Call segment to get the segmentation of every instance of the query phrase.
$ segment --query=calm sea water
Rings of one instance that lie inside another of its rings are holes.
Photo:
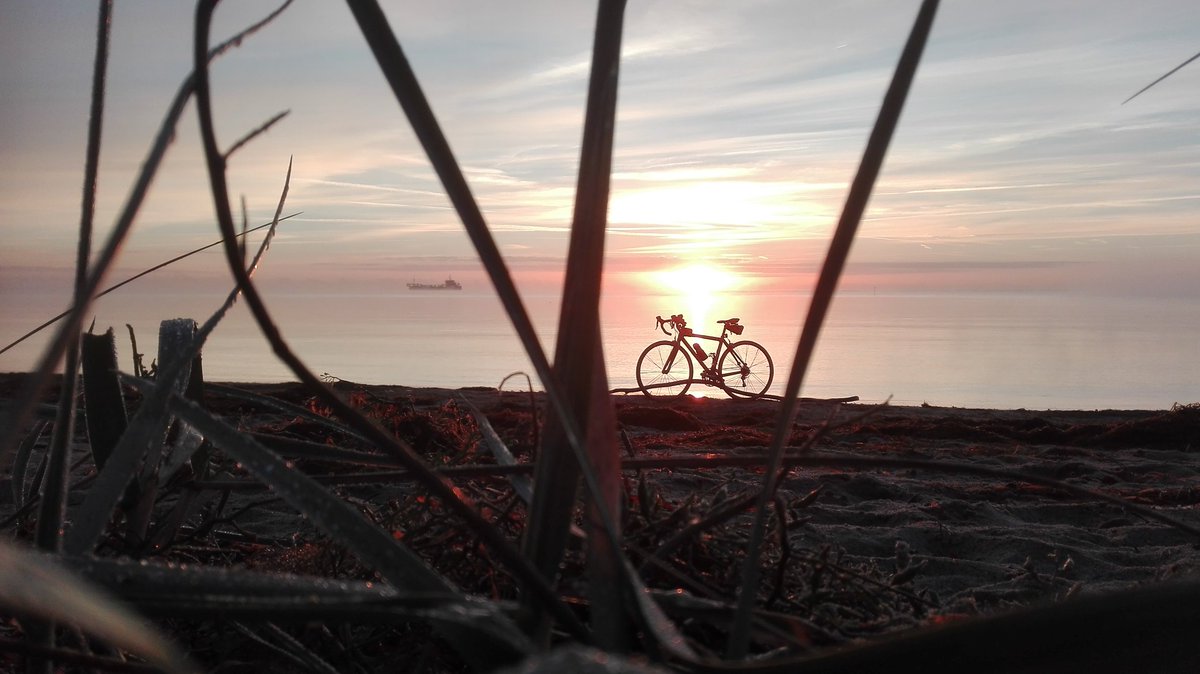
[[[1034,295],[920,296],[842,295],[836,301],[801,394],[816,397],[858,396],[867,403],[891,398],[894,403],[1033,409],[1162,408],[1200,400],[1200,314],[1195,303]],[[404,292],[374,295],[271,293],[270,304],[289,341],[314,371],[357,382],[447,386],[496,386],[508,373],[533,371],[497,299],[490,292]],[[777,367],[773,391],[782,393],[809,298],[799,294],[745,294],[734,297],[693,297],[629,293],[605,297],[602,310],[603,334],[611,386],[634,386],[633,367],[642,348],[662,335],[654,330],[654,316],[682,312],[699,332],[720,332],[715,320],[738,315],[747,329],[741,338],[758,341],[770,351]],[[98,328],[117,327],[121,364],[131,369],[126,323],[133,324],[148,364],[154,352],[158,320],[179,316],[204,317],[215,307],[216,295],[161,295],[135,292],[103,299],[96,311]],[[205,351],[205,375],[212,380],[283,381],[293,378],[269,352],[244,307],[238,306],[216,331]],[[59,310],[61,301],[27,295],[9,300],[0,322],[0,341],[6,343]],[[558,298],[542,294],[525,299],[546,350],[553,354],[558,308]],[[0,371],[29,369],[44,340],[36,340],[0,357]]]

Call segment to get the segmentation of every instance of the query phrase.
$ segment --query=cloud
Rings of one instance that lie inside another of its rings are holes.
[[[1094,2],[1082,13],[1076,3],[945,3],[862,228],[863,236],[909,242],[886,250],[891,255],[1019,256],[1062,240],[1115,239],[1132,231],[1167,236],[1194,230],[1200,158],[1200,110],[1193,94],[1200,68],[1182,70],[1170,83],[1124,107],[1118,101],[1194,51],[1194,38],[1177,29],[1200,21],[1196,3],[1158,1],[1130,11],[1126,3]],[[610,260],[743,253],[803,262],[835,222],[917,3],[836,3],[816,11],[804,3],[702,1],[691,3],[632,3],[627,12],[612,182]],[[289,206],[306,212],[282,240],[303,249],[298,265],[320,253],[360,260],[397,253],[471,255],[471,247],[438,179],[344,7],[301,3],[215,66],[219,134],[226,144],[277,110],[291,109],[289,119],[233,157],[230,173],[236,195],[246,194],[254,220],[272,211],[288,156],[296,157]],[[550,1],[527,3],[422,3],[388,13],[483,213],[505,250],[552,257],[564,251],[573,205],[595,7]],[[0,266],[40,250],[69,260],[78,204],[94,9],[71,4],[16,2],[0,30],[0,148],[7,160],[0,168]],[[111,104],[102,164],[100,218],[111,223],[175,88],[189,69],[189,7],[147,2],[116,20]],[[190,112],[141,216],[129,257],[178,237],[208,236],[212,211]],[[223,36],[262,8],[234,4],[218,13]]]
[[[899,193],[902,194],[931,194],[964,192],[976,192],[1006,190],[1031,189],[1055,187],[1060,187],[1067,183],[1036,183],[1038,184],[998,185],[992,185],[946,188],[937,188],[909,190]]]

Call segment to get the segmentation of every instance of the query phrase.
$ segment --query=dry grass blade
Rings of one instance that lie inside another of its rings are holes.
[[[411,593],[390,585],[212,567],[165,565],[134,561],[84,557],[64,559],[70,569],[148,615],[179,618],[194,618],[207,616],[285,622],[350,619],[377,622],[452,620],[456,616],[473,615],[479,617],[481,626],[488,627],[487,619],[496,613],[498,605],[454,592],[437,592],[433,588]],[[504,639],[503,622],[496,622],[495,637]]]
[[[631,583],[627,590],[627,595],[636,606],[635,614],[647,637],[652,640],[650,645],[658,650],[660,659],[668,659],[694,666],[700,662],[696,653],[689,645],[655,600],[654,595],[643,586]],[[626,579],[638,579],[637,571],[627,559],[623,558],[619,560],[623,565]]]
[[[524,377],[527,383],[527,387],[531,418],[532,444],[535,448],[540,446],[540,426],[536,401],[532,380],[529,375],[523,372],[513,372],[503,378],[497,387],[497,389],[502,391],[505,384],[509,379],[519,376]]]
[[[727,652],[731,658],[743,658],[747,652],[751,611],[758,594],[760,570],[759,563],[767,516],[767,505],[775,492],[784,444],[788,438],[797,407],[797,397],[822,326],[863,214],[866,208],[924,49],[938,6],[938,0],[925,0],[922,4],[875,123],[857,173],[852,183],[813,295],[801,335],[776,425],[764,486],[756,506],[738,600],[738,611],[730,637]]]
[[[268,623],[255,629],[237,622],[233,622],[234,628],[252,640],[281,656],[295,665],[313,672],[321,674],[340,674],[334,667],[311,651],[293,637],[272,624]]]
[[[177,429],[177,435],[165,452],[158,476],[158,484],[161,488],[176,475],[192,458],[201,447],[203,442],[203,436],[185,424]],[[189,395],[190,399],[196,396]],[[201,380],[193,379],[193,382]]]
[[[51,423],[47,420],[38,420],[22,440],[15,455],[10,476],[14,504],[20,504],[25,502],[26,495],[25,486],[28,479],[27,472],[29,459],[35,446]],[[36,483],[32,486],[36,492],[37,487]]]
[[[348,449],[328,444],[279,436],[274,434],[251,432],[251,437],[282,456],[294,458],[346,463],[351,465],[396,467],[404,465],[401,461],[390,455]]]
[[[58,552],[62,548],[63,526],[66,515],[71,445],[74,438],[81,337],[77,327],[62,336],[65,360],[58,402],[58,415],[55,421],[48,450],[35,536],[36,545],[43,550]],[[75,268],[74,303],[77,307],[87,304],[89,292],[87,281],[91,251],[107,66],[112,15],[112,0],[100,0],[92,85],[83,191]],[[56,641],[54,622],[44,625],[30,624],[30,641],[35,645],[53,649]],[[28,665],[29,672],[51,671],[50,661],[31,661]],[[0,443],[0,454],[4,454],[4,447]]]
[[[222,241],[217,241],[172,258],[155,265],[106,288],[95,295],[96,300],[136,280],[186,258],[222,244]],[[73,306],[44,322],[7,345],[0,349],[0,355],[16,346],[67,316],[74,310]],[[242,237],[265,228],[276,226],[277,222],[273,221],[252,228],[237,235]],[[278,219],[278,223],[297,216],[302,212],[297,212]],[[132,327],[130,333],[132,337]]]
[[[110,657],[91,654],[63,647],[48,647],[35,645],[23,640],[0,638],[0,652],[26,658],[28,662],[35,659],[49,663],[56,663],[61,666],[58,671],[64,671],[62,667],[71,668],[65,671],[118,672],[136,674],[161,674],[162,670],[152,665],[131,661],[123,657]]]
[[[609,397],[599,330],[599,303],[611,168],[621,42],[625,0],[599,3],[574,214],[553,380],[543,383],[563,385],[569,410],[556,410],[559,416],[550,420],[538,462],[535,497],[527,530],[526,548],[545,574],[554,574],[563,552],[580,474],[590,499],[588,514],[595,535],[589,538],[589,587],[598,637],[609,647],[622,649],[628,629],[618,597],[630,600],[630,608],[647,638],[676,657],[687,658],[693,655],[676,628],[647,597],[646,588],[628,560],[623,557],[616,517],[619,507],[619,445],[617,441],[615,413]],[[571,419],[587,419],[587,456],[572,439]],[[562,450],[564,445],[572,451],[573,457]]]
[[[266,132],[290,113],[290,111],[284,111],[277,114],[265,122],[257,128],[248,133],[233,144],[224,154],[224,158],[227,160],[239,149],[260,135]],[[243,237],[246,232],[241,233]]]
[[[636,601],[637,596],[645,595],[645,587],[624,555],[619,524],[623,506],[623,487],[620,471],[621,453],[616,430],[618,425],[613,403],[607,393],[608,386],[602,349],[598,343],[593,353],[592,397],[588,414],[588,463],[580,466],[586,480],[595,480],[598,485],[588,491],[592,495],[586,504],[585,519],[590,534],[587,540],[588,568],[588,593],[592,606],[592,623],[597,635],[597,644],[616,652],[623,652],[629,649],[632,623],[628,616],[634,615],[655,641],[682,639],[673,624],[654,614],[647,614]],[[633,602],[625,601],[630,595],[635,597]]]
[[[585,473],[593,512],[609,545],[589,540],[589,551],[596,552],[598,544],[610,557],[619,555],[620,539],[605,483],[614,483],[613,475],[594,475],[595,466],[617,464],[620,458],[606,460],[605,455],[618,453],[612,408],[596,410],[592,398],[599,392],[607,406],[606,384],[600,344],[599,307],[615,121],[621,41],[625,2],[600,2],[597,15],[579,169],[553,374],[575,419],[584,420],[588,455],[596,457],[590,471],[588,458],[570,450],[564,424],[556,417],[549,418],[542,442],[535,478],[536,489],[524,543],[525,551],[548,578],[554,576],[564,554],[581,473]],[[610,602],[621,596],[618,586],[608,586],[621,574],[615,557],[598,570],[593,556],[592,568],[602,576],[590,578],[595,594]],[[619,608],[596,606],[613,621],[620,615]],[[625,631],[618,625],[608,625],[603,631],[611,635]]]
[[[478,254],[520,339],[530,356],[535,369],[554,405],[557,390],[552,381],[550,365],[515,285],[469,186],[404,54],[379,4],[373,0],[346,0],[348,5],[380,68],[428,157]]]
[[[183,657],[169,644],[146,626],[142,619],[128,612],[114,599],[62,569],[50,557],[21,550],[7,543],[0,543],[0,605],[5,613],[73,625],[118,647],[136,652],[167,672],[192,672]]]
[[[163,436],[163,443],[148,446],[137,475],[125,492],[126,510],[126,538],[136,545],[144,542],[158,493],[160,473],[164,458],[171,450],[168,440],[173,436],[187,444],[196,434],[185,425],[177,423],[170,415],[165,415],[168,433]],[[164,377],[161,383],[163,387],[191,395],[201,374],[199,348],[189,349],[196,336],[197,326],[193,319],[171,319],[160,322],[158,361],[165,374],[179,372],[177,376]]]
[[[517,465],[516,459],[492,426],[485,415],[474,405],[463,396],[459,396],[459,400],[471,413],[475,419],[484,442],[495,458],[499,465],[508,466]],[[532,484],[526,476],[512,475],[507,478],[517,494],[526,504],[531,503],[533,498]]]
[[[70,445],[74,432],[81,336],[73,330],[66,342],[66,360],[61,384],[58,413],[51,439],[36,536],[37,545],[44,550],[58,551],[61,546],[63,520],[65,516]],[[82,203],[75,271],[74,298],[77,306],[86,302],[88,261],[90,256],[100,146],[112,11],[112,0],[100,0],[92,86]]]
[[[152,395],[147,395],[107,460],[104,469],[99,472],[95,483],[88,491],[82,503],[74,509],[71,526],[66,533],[64,549],[67,554],[76,555],[90,552],[100,538],[120,498],[139,470],[147,453],[161,447],[166,437],[171,418],[168,412],[166,391],[190,369],[192,358],[178,353],[160,374],[162,380]]]
[[[454,587],[411,551],[356,510],[257,442],[218,420],[193,403],[176,395],[172,397],[171,410],[202,433],[215,445],[235,458],[250,473],[272,487],[272,491],[332,538],[352,551],[386,580],[397,587],[453,593]],[[464,616],[462,620],[439,624],[439,630],[464,658],[493,664],[512,661],[532,651],[532,647],[513,623],[497,612],[482,619],[478,616]],[[504,638],[496,638],[498,632],[504,633]]]
[[[557,412],[565,410],[552,379],[550,365],[515,285],[469,186],[404,54],[379,4],[373,0],[346,0],[348,5],[380,68],[428,157],[478,254],[523,345]]]
[[[290,182],[293,166],[293,158],[289,156],[289,162],[285,177],[285,182],[280,195],[271,225],[261,244],[249,266],[245,267],[245,275],[247,279],[255,273],[265,253],[269,248],[281,219],[281,214],[287,198],[290,187]],[[231,294],[231,300],[235,300],[243,290],[240,284]],[[244,231],[242,241],[244,246]]]
[[[101,335],[85,334],[81,348],[85,410],[90,450],[98,470],[103,468],[108,457],[126,429],[128,422],[124,399],[119,382],[114,330],[110,329]]]
[[[1163,81],[1198,58],[1200,58],[1200,51],[1193,56],[1144,87],[1121,103],[1123,105],[1129,102],[1146,91]]]

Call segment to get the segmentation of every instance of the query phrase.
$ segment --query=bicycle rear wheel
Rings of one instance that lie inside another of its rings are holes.
[[[742,341],[731,344],[721,357],[718,369],[727,394],[731,397],[739,397],[738,392],[751,396],[758,396],[764,394],[772,384],[774,371],[772,359],[767,351],[758,343],[751,341]]]
[[[682,396],[690,387],[694,371],[694,364],[681,347],[677,352],[676,342],[661,340],[650,345],[643,351],[637,362],[636,374],[637,382],[643,393],[648,396]]]

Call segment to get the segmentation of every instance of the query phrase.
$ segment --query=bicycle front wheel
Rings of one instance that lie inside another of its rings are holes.
[[[758,396],[766,393],[772,382],[774,371],[772,359],[767,351],[758,343],[751,341],[742,341],[731,344],[721,357],[718,369],[727,394],[731,397],[739,397],[738,392],[751,396]]]
[[[651,344],[642,353],[638,359],[636,373],[637,382],[643,393],[648,396],[682,396],[690,387],[694,369],[691,359],[672,341],[662,340]]]

